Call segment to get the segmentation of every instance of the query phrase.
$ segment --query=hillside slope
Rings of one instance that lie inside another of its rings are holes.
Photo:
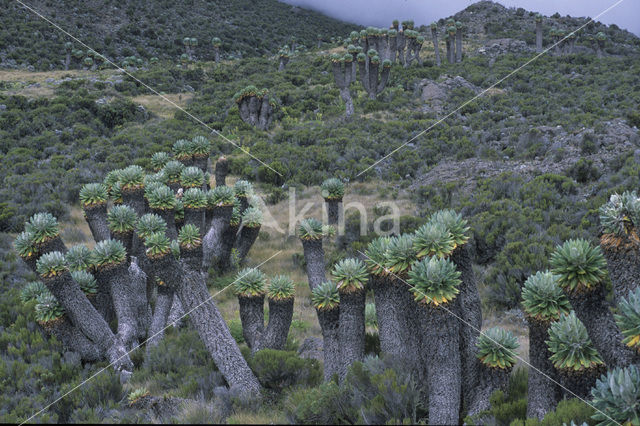
[[[276,51],[294,37],[305,46],[315,46],[318,34],[327,39],[335,33],[347,33],[359,27],[315,12],[295,7],[273,0],[190,0],[141,2],[132,0],[116,1],[90,1],[68,0],[57,1],[33,0],[27,4],[97,51],[116,61],[133,55],[146,59],[153,57],[177,59],[184,52],[183,37],[196,37],[200,45],[195,50],[195,56],[200,59],[212,59],[211,39],[218,36],[222,41],[223,57],[235,57],[254,56]],[[0,0],[0,68],[12,68],[31,65],[37,70],[62,69],[65,56],[64,43],[72,40],[13,0]],[[74,48],[85,50],[82,46],[74,44]]]

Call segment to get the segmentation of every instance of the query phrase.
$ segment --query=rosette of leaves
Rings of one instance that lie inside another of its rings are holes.
[[[326,281],[312,290],[311,299],[312,303],[317,310],[324,311],[331,310],[337,308],[340,302],[339,292],[335,283],[331,281]]]
[[[614,316],[617,324],[624,336],[623,343],[639,352],[640,350],[640,286],[634,290],[630,291],[627,298],[622,298],[618,304],[618,311]]]
[[[163,169],[167,162],[171,161],[171,157],[168,153],[164,152],[157,152],[152,155],[150,162],[152,169],[157,172]]]
[[[31,217],[29,221],[25,225],[25,231],[31,235],[32,243],[36,245],[40,245],[58,236],[59,234],[59,228],[57,219],[51,213],[37,213]]]
[[[298,227],[298,234],[300,239],[305,240],[319,240],[323,238],[324,234],[323,230],[323,226],[321,222],[314,218],[308,218],[301,221]]]
[[[121,242],[117,240],[103,240],[96,245],[91,253],[90,260],[93,268],[98,269],[108,268],[112,266],[117,265],[126,261],[127,254],[125,248]]]
[[[171,246],[171,242],[165,234],[160,232],[157,232],[150,235],[145,239],[144,244],[145,244],[147,257],[156,259],[164,256],[172,252]]]
[[[234,187],[234,191],[236,196],[238,197],[242,197],[247,198],[251,195],[253,194],[253,188],[250,182],[249,182],[245,180],[239,180],[235,182]]]
[[[32,301],[36,301],[39,296],[44,293],[48,293],[49,291],[44,284],[40,281],[31,281],[24,286],[21,290],[20,295],[20,299],[22,303],[27,303]]]
[[[39,258],[36,264],[37,271],[40,276],[44,278],[51,278],[62,274],[67,271],[65,256],[61,252],[55,251],[44,254],[44,255]]]
[[[640,424],[640,371],[637,365],[631,365],[624,368],[615,368],[607,373],[597,380],[595,385],[591,392],[593,404],[597,411],[592,415],[592,419],[599,421],[598,425],[605,425],[610,426],[623,424],[626,425],[635,425]]]
[[[227,206],[234,206],[235,202],[235,194],[233,188],[226,186],[219,186],[207,192],[207,205],[209,208]]]
[[[180,161],[184,161],[192,158],[193,147],[192,146],[192,142],[188,140],[184,139],[180,139],[175,142],[172,148],[175,158]]]
[[[322,197],[326,200],[342,200],[345,191],[343,182],[339,179],[335,178],[329,178],[322,183],[321,187],[322,193]]]
[[[256,228],[262,226],[263,217],[262,212],[258,208],[254,207],[248,207],[242,215],[242,222],[243,226],[251,228]]]
[[[250,85],[235,93],[234,97],[233,98],[234,101],[239,104],[245,97],[257,96],[259,95],[261,91],[257,89],[257,87],[253,85]]]
[[[191,144],[191,151],[194,156],[199,157],[205,157],[209,155],[211,150],[211,144],[206,137],[199,135],[201,136],[196,136],[192,139]]]
[[[162,170],[166,178],[168,183],[179,183],[181,175],[185,167],[183,163],[175,160],[172,160],[167,162]]]
[[[121,186],[120,182],[116,182],[111,188],[109,192],[109,195],[112,200],[114,204],[121,204],[123,201],[122,195]]]
[[[138,388],[128,394],[127,398],[129,405],[133,405],[138,401],[143,398],[150,395],[149,391],[144,387],[140,388]]]
[[[120,174],[122,170],[120,169],[116,169],[109,172],[108,172],[103,181],[103,182],[107,187],[108,192],[109,190],[109,196],[112,196],[111,191],[113,186],[115,186],[120,180]]]
[[[230,225],[233,226],[239,226],[242,219],[242,215],[240,214],[240,210],[241,206],[239,200],[236,198],[234,198],[234,203],[231,216],[230,219]]]
[[[85,295],[89,296],[96,295],[98,291],[98,285],[96,280],[94,276],[90,273],[86,271],[82,270],[71,271],[71,276],[73,280],[77,283]]]
[[[181,223],[184,221],[184,205],[182,200],[180,199],[176,199],[175,212],[175,216],[174,214],[176,224]]]
[[[64,308],[60,304],[55,297],[48,291],[39,295],[36,300],[37,302],[35,306],[36,320],[40,323],[47,323],[62,318],[65,312]]]
[[[524,283],[521,295],[523,307],[527,316],[540,322],[548,323],[559,319],[570,312],[571,308],[569,301],[557,282],[558,276],[548,271],[540,271],[535,274],[530,276]]]
[[[135,165],[131,165],[122,170],[119,174],[119,182],[121,186],[121,191],[133,191],[144,188],[144,180],[145,174],[143,169],[139,166]]]
[[[549,329],[549,338],[546,342],[551,354],[550,359],[557,369],[564,370],[579,371],[595,367],[603,363],[589,336],[585,327],[579,320],[573,310],[570,313],[552,324]]]
[[[14,241],[14,248],[20,257],[24,259],[30,259],[38,253],[37,247],[34,241],[33,235],[30,232],[24,231],[18,235]]]
[[[207,204],[207,198],[206,194],[202,189],[198,188],[191,188],[184,191],[183,195],[181,199],[184,208],[195,209],[205,208]]]
[[[452,253],[456,246],[453,236],[449,230],[444,224],[437,222],[428,222],[415,231],[414,244],[417,251],[417,257],[421,259],[426,256],[433,256],[441,258],[447,257]]]
[[[602,227],[603,235],[602,239],[603,245],[614,248],[619,248],[624,247],[630,243],[635,246],[640,245],[640,239],[637,228],[640,223],[640,199],[635,192],[627,192],[620,194],[613,194],[608,202],[599,208],[600,218],[600,222]]]
[[[200,246],[202,242],[200,235],[200,229],[195,225],[191,224],[187,224],[181,228],[178,234],[178,241],[181,247],[185,249],[192,249]]]
[[[436,223],[440,223],[446,227],[452,235],[456,247],[464,245],[469,240],[469,236],[467,234],[470,229],[466,220],[462,218],[462,215],[457,213],[453,210],[449,209],[441,210],[433,214],[430,221]]]
[[[147,193],[147,200],[150,208],[156,210],[173,210],[176,205],[176,198],[174,193],[169,187],[165,185],[161,185],[153,189]]]
[[[176,260],[180,258],[180,245],[178,241],[176,240],[172,240],[170,244],[170,249],[172,254]]]
[[[222,43],[221,39],[217,37],[213,37],[212,40],[212,45],[217,48],[221,47]]]
[[[392,237],[389,242],[385,256],[385,266],[387,270],[396,275],[401,275],[406,274],[411,267],[412,264],[417,261],[417,251],[414,245],[414,236],[409,234],[405,234],[400,236]]]
[[[558,283],[562,288],[571,293],[578,293],[590,291],[597,286],[605,279],[607,271],[606,261],[599,246],[594,246],[584,239],[573,239],[565,242],[562,246],[558,246],[551,256],[550,261],[552,268],[552,272],[558,276]]]
[[[108,199],[108,190],[106,185],[102,183],[91,183],[83,185],[79,193],[79,198],[84,208],[89,208],[105,204]]]
[[[180,182],[183,188],[198,188],[202,187],[205,181],[204,174],[202,170],[198,167],[192,166],[190,167],[186,167],[182,172],[180,176]]]
[[[161,171],[153,174],[149,174],[145,175],[143,180],[143,184],[145,188],[145,195],[152,190],[158,187],[166,184],[167,180],[165,174]]]
[[[267,288],[267,294],[268,298],[272,300],[281,301],[288,300],[294,297],[295,291],[295,287],[293,282],[289,276],[283,275],[278,275],[272,278],[271,278]]]
[[[65,255],[66,262],[70,271],[88,270],[91,266],[90,259],[91,251],[86,245],[79,244],[71,247]]]
[[[107,216],[107,221],[110,231],[119,234],[126,234],[132,232],[135,228],[138,221],[138,217],[135,211],[130,207],[126,205],[118,205],[120,206],[115,206],[108,211]]]
[[[386,274],[385,264],[386,260],[386,252],[390,243],[390,237],[378,237],[370,242],[367,247],[365,254],[365,263],[368,267],[371,274],[379,276]]]
[[[140,217],[136,225],[136,233],[142,240],[146,240],[149,236],[156,233],[160,233],[164,234],[166,232],[167,228],[166,222],[159,215],[150,213],[151,214],[146,214]]]
[[[426,257],[414,265],[409,273],[408,283],[412,286],[411,290],[416,301],[423,304],[437,306],[447,304],[453,300],[459,292],[459,288],[461,272],[457,270],[455,264],[449,260],[435,257]]]
[[[332,273],[334,279],[337,287],[340,293],[353,293],[363,291],[368,278],[368,273],[366,265],[361,260],[350,258],[341,260],[335,264]]]
[[[238,272],[234,285],[234,290],[236,295],[244,297],[256,297],[264,295],[266,283],[267,280],[265,274],[256,268],[246,268]]]
[[[517,350],[519,346],[517,339],[510,332],[498,327],[494,327],[483,332],[479,335],[476,342],[476,346],[478,350],[477,356],[483,364],[490,368],[511,369],[516,362]]]
[[[367,303],[365,306],[365,326],[367,334],[373,334],[377,333],[378,328],[378,324],[376,310],[375,303]]]

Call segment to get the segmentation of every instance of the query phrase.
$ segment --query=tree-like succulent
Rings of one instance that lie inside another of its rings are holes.
[[[550,352],[552,354],[550,358],[556,368],[563,370],[568,370],[579,371],[599,366],[603,363],[587,332],[585,327],[576,316],[573,310],[570,313],[559,320],[551,324],[549,331],[549,338],[546,342]]]
[[[125,248],[121,242],[117,240],[105,240],[98,243],[93,250],[90,257],[90,261],[93,268],[98,269],[108,268],[112,266],[120,264],[126,261],[127,254]]]
[[[510,332],[498,327],[494,327],[481,333],[478,337],[476,342],[476,346],[478,350],[477,355],[481,362],[490,368],[510,369],[515,365],[517,353],[516,352],[519,346],[517,339]]]
[[[157,232],[150,235],[145,239],[144,244],[145,244],[147,257],[152,259],[156,259],[164,256],[172,252],[171,247],[171,242],[165,234],[161,232]]]
[[[365,287],[368,277],[367,267],[362,260],[350,258],[341,260],[335,264],[332,273],[333,277],[336,281],[336,285],[340,293],[351,293],[363,291]]]
[[[452,235],[456,247],[464,245],[469,239],[468,231],[470,229],[466,220],[462,218],[462,215],[457,213],[453,210],[449,209],[444,209],[433,214],[430,221],[436,223],[440,223],[446,227]]]
[[[140,388],[138,388],[128,394],[127,398],[129,405],[133,405],[141,399],[145,397],[150,395],[149,391],[144,387]]]
[[[25,232],[31,235],[32,243],[37,245],[42,244],[51,239],[59,235],[59,228],[57,219],[51,213],[37,213],[31,217],[29,221],[25,225]]]
[[[253,188],[250,182],[249,182],[245,180],[239,180],[237,181],[236,181],[233,188],[237,197],[244,197],[246,198],[253,194]]]
[[[535,274],[530,276],[524,283],[521,296],[522,298],[522,305],[528,317],[544,323],[552,322],[569,313],[571,309],[570,303],[557,282],[558,277],[549,271],[540,271]]]
[[[48,291],[40,294],[36,299],[37,303],[35,306],[36,321],[43,324],[60,319],[64,315],[65,311],[56,298]]]
[[[89,296],[96,295],[98,291],[98,285],[96,280],[94,276],[90,273],[86,271],[82,270],[71,271],[71,276],[73,280],[77,283],[85,295]]]
[[[288,300],[294,297],[295,291],[295,287],[293,282],[289,276],[283,275],[278,275],[270,279],[267,289],[267,294],[268,298],[272,300],[281,301]]]
[[[234,206],[235,202],[235,194],[233,188],[226,186],[218,186],[207,193],[207,206],[211,208],[215,207],[230,206]]]
[[[181,185],[185,188],[197,188],[202,187],[205,181],[204,174],[200,168],[193,166],[187,167],[181,172],[180,181]]]
[[[230,220],[230,226],[232,226],[236,227],[240,225],[242,218],[242,214],[240,213],[240,209],[241,207],[239,199],[234,196],[234,203]]]
[[[456,268],[455,264],[449,260],[435,257],[427,257],[414,264],[409,273],[408,283],[412,286],[411,290],[416,301],[423,304],[436,306],[445,305],[452,301],[459,294],[460,277],[461,273]]]
[[[61,252],[55,251],[44,254],[44,255],[39,258],[36,264],[37,271],[40,276],[44,278],[50,278],[58,276],[67,271],[65,256]]]
[[[300,239],[305,240],[319,240],[324,237],[323,226],[321,222],[314,218],[308,218],[301,221],[298,227],[298,235]]]
[[[180,161],[172,160],[167,162],[164,166],[162,170],[166,178],[168,183],[179,183],[182,172],[185,167]]]
[[[584,239],[573,239],[565,242],[562,246],[558,246],[551,256],[550,261],[553,273],[558,275],[558,284],[568,292],[577,294],[589,291],[600,284],[606,278],[606,261],[599,246],[594,246]]]
[[[618,312],[614,315],[616,322],[624,337],[623,343],[639,352],[640,350],[640,286],[628,293],[628,297],[621,299],[618,305]]]
[[[315,308],[321,311],[326,311],[334,309],[338,307],[340,302],[340,296],[336,284],[331,281],[327,281],[312,290],[311,301]]]
[[[136,233],[141,239],[145,240],[151,235],[156,233],[160,233],[164,234],[166,232],[167,228],[166,222],[159,215],[155,214],[146,214],[139,218],[136,227]]]
[[[176,202],[175,211],[175,221],[176,225],[183,222],[184,220],[184,205],[182,200],[177,198]]]
[[[200,231],[198,227],[192,224],[187,224],[181,228],[178,234],[178,239],[180,246],[186,249],[192,249],[200,246],[202,242],[200,235]]]
[[[415,231],[414,241],[414,245],[417,251],[417,257],[421,259],[426,256],[433,256],[441,258],[447,257],[452,253],[456,246],[453,236],[447,227],[442,223],[430,221],[419,228]]]
[[[196,157],[206,157],[210,155],[211,149],[211,144],[209,140],[205,137],[201,135],[198,135],[193,138],[191,142],[191,150],[192,154]]]
[[[213,46],[218,48],[221,47],[222,43],[221,39],[217,37],[213,37],[212,40],[212,44]]]
[[[335,178],[331,178],[324,181],[321,187],[322,193],[322,197],[326,200],[342,200],[345,191],[343,182],[339,179]]]
[[[174,144],[172,148],[175,158],[180,161],[190,160],[192,158],[192,154],[193,150],[191,141],[184,139],[178,139]]]
[[[181,200],[184,208],[193,209],[198,209],[205,208],[207,204],[207,200],[206,193],[202,189],[198,188],[192,188],[185,190]]]
[[[414,236],[409,234],[403,234],[403,235],[391,238],[389,242],[385,256],[385,266],[392,274],[401,275],[406,273],[410,269],[412,264],[417,260],[417,251],[414,245]]]
[[[38,253],[37,245],[34,242],[34,237],[30,232],[24,231],[18,235],[14,241],[14,248],[20,257],[24,259],[30,259]]]
[[[125,234],[131,232],[135,229],[138,217],[135,211],[130,207],[126,205],[119,205],[110,209],[107,215],[107,220],[109,228],[112,232],[119,234]]]
[[[84,271],[89,269],[91,265],[90,261],[91,251],[87,246],[80,244],[71,247],[65,255],[66,262],[70,271]]]
[[[120,171],[119,176],[119,182],[121,186],[121,190],[126,191],[136,190],[140,189],[144,187],[144,170],[139,166],[135,165],[131,165]]]
[[[245,210],[242,216],[242,220],[243,226],[254,228],[262,226],[263,217],[262,213],[258,208],[254,207],[250,207]]]
[[[365,254],[365,259],[364,261],[368,268],[371,274],[378,276],[386,274],[385,264],[386,260],[386,254],[390,241],[390,237],[378,237],[370,242],[367,247]]]
[[[620,194],[613,194],[610,198],[609,202],[600,207],[599,212],[603,235],[600,242],[607,248],[619,249],[623,249],[631,246],[636,247],[640,246],[640,239],[637,228],[640,224],[640,199],[635,192],[627,192]]]
[[[238,272],[234,285],[234,290],[236,295],[244,297],[254,297],[264,295],[267,278],[258,268],[246,268]]]
[[[631,365],[625,368],[615,368],[596,381],[595,387],[591,390],[592,402],[597,411],[591,417],[601,425],[611,426],[623,424],[626,425],[635,425],[640,424],[640,371],[637,365]]]
[[[146,197],[150,208],[156,210],[171,210],[175,208],[176,204],[176,198],[174,192],[170,188],[165,185],[157,186],[146,193]]]
[[[108,199],[108,193],[107,186],[101,183],[91,183],[83,186],[79,193],[79,198],[84,207],[87,208],[105,204]]]
[[[20,294],[20,298],[21,302],[26,303],[37,300],[38,296],[44,293],[48,293],[49,291],[44,284],[40,281],[31,281],[24,286],[21,290]]]
[[[163,169],[167,162],[171,161],[171,157],[168,153],[164,152],[157,152],[152,155],[150,162],[152,169],[157,172]]]

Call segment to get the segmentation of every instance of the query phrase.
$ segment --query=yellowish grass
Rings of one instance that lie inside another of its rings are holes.
[[[62,70],[41,72],[32,72],[24,70],[0,70],[0,81],[23,81],[43,83],[49,78],[53,78],[57,80],[63,79],[67,77],[76,78],[83,77],[85,78],[98,76],[105,78],[116,73],[114,70],[102,70],[98,71],[72,70],[66,71]]]
[[[176,108],[175,104],[184,108],[190,100],[194,98],[194,93],[174,93],[172,94],[164,94],[163,96],[153,95],[141,95],[132,98],[132,102],[143,105],[147,109],[156,115],[162,118],[172,118],[176,112]],[[167,101],[168,98],[173,104]]]

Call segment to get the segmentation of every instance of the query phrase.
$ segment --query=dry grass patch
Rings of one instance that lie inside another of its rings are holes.
[[[195,93],[175,93],[171,94],[163,94],[162,96],[156,95],[142,95],[131,98],[132,102],[143,105],[148,110],[160,117],[167,119],[173,117],[177,109],[175,105],[177,105],[183,108],[187,105],[189,101],[193,99]]]

